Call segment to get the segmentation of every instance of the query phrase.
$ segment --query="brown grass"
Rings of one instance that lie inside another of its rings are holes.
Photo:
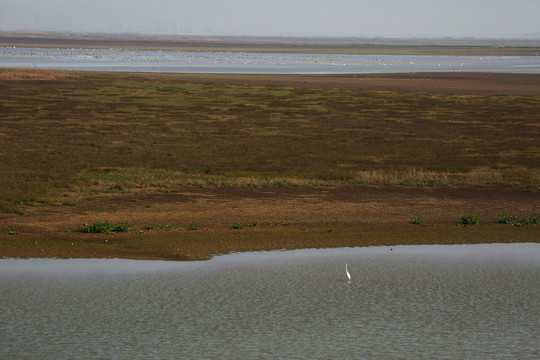
[[[0,72],[0,211],[0,256],[105,256],[198,259],[217,253],[245,250],[407,243],[441,243],[539,241],[538,228],[493,225],[501,215],[538,216],[540,178],[539,133],[540,75],[442,74],[339,76],[235,76],[93,73],[9,70]],[[127,234],[84,235],[74,230],[96,220],[131,223],[134,230]],[[482,225],[461,229],[456,224],[461,216],[473,213],[480,217]],[[261,226],[232,232],[232,223],[247,223],[257,218]],[[137,232],[147,226],[171,225],[172,229]],[[413,218],[421,218],[427,226],[410,225]],[[199,231],[188,231],[189,225],[198,225]],[[11,227],[19,235],[6,235]]]
[[[66,71],[52,71],[29,69],[17,69],[11,70],[0,71],[0,80],[56,80],[64,78],[69,76],[73,76],[74,73]]]

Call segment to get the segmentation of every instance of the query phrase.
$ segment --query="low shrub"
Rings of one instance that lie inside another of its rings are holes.
[[[140,230],[172,230],[172,227],[169,225],[160,225],[156,226],[152,225],[146,225]]]
[[[132,229],[131,228],[127,223],[128,222],[123,222],[113,227],[112,230],[114,232],[128,232]]]
[[[248,227],[255,227],[259,225],[259,221],[256,219],[246,225]]]
[[[417,225],[424,225],[423,221],[419,218],[417,218],[411,221],[413,222],[410,223]]]
[[[503,215],[498,221],[498,223],[503,224],[511,224],[518,220],[518,218],[517,216],[513,216]]]
[[[243,227],[243,225],[239,222],[237,223],[236,223],[232,225],[232,229],[242,229]]]
[[[190,225],[188,229],[189,230],[193,230],[191,231],[195,230],[199,230],[199,227],[195,225]]]
[[[128,222],[123,222],[112,227],[108,222],[104,221],[96,221],[90,225],[86,225],[78,230],[80,232],[85,233],[108,234],[115,232],[129,232],[132,228],[126,223]]]
[[[498,221],[498,223],[503,224],[511,224],[515,226],[519,226],[520,227],[529,225],[538,224],[540,220],[540,217],[536,216],[532,216],[528,218],[521,218],[521,219],[516,216],[512,216],[504,215]]]
[[[475,215],[470,215],[466,216],[462,216],[461,219],[461,224],[465,225],[469,225],[478,224],[479,220],[477,216]]]
[[[111,227],[109,223],[105,221],[97,221],[88,226],[88,225],[85,224],[85,226],[79,229],[79,232],[86,233],[99,233],[101,234],[106,233],[110,233],[111,229]]]
[[[6,234],[11,235],[17,235],[18,233],[15,229],[11,228],[9,228],[8,231],[8,233]]]
[[[525,226],[529,225],[538,224],[540,217],[534,216],[532,216],[528,218],[523,218],[514,224],[514,226]]]

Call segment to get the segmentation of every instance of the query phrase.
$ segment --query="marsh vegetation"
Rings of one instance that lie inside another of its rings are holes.
[[[19,233],[0,243],[0,254],[20,254],[22,248],[28,256],[105,256],[198,259],[219,252],[282,248],[413,243],[447,243],[501,241],[530,241],[538,238],[537,225],[520,228],[488,225],[507,212],[523,218],[537,215],[540,181],[539,76],[530,76],[511,91],[493,91],[489,88],[436,91],[452,81],[461,84],[474,75],[419,75],[410,80],[399,74],[376,77],[382,90],[357,85],[373,77],[284,76],[257,78],[104,73],[2,70],[0,76],[0,209],[2,234]],[[102,218],[121,225],[115,231],[110,224],[104,235],[72,231],[86,222],[94,224]],[[483,219],[480,224],[462,229],[455,225],[460,215],[472,213]],[[499,89],[516,76],[484,75]],[[167,222],[170,232],[149,231],[144,227]],[[420,84],[429,85],[419,89],[414,86],[394,88],[388,84]],[[43,233],[53,244],[42,248]]]
[[[534,191],[538,189],[540,160],[538,116],[540,96],[519,96],[427,93],[411,91],[369,91],[358,89],[199,83],[171,78],[121,74],[64,73],[54,81],[2,81],[0,107],[2,127],[0,147],[0,199],[3,211],[17,211],[13,204],[24,202],[49,201],[60,194],[75,191],[100,192],[147,188],[174,188],[180,186],[270,187],[275,186],[335,186],[340,184],[429,186],[502,184],[518,186]]]

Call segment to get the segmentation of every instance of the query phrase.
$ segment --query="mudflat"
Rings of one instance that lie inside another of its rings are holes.
[[[332,188],[282,188],[260,189],[210,188],[181,188],[172,193],[119,194],[79,200],[76,206],[58,206],[42,205],[25,208],[25,215],[1,215],[3,233],[0,237],[0,254],[5,257],[118,257],[146,259],[198,260],[229,252],[310,248],[411,244],[440,244],[538,242],[540,233],[537,225],[521,227],[496,223],[502,215],[511,214],[525,217],[537,212],[540,205],[538,193],[525,193],[521,190],[496,187],[484,189],[466,188],[416,188],[389,186],[370,188],[357,186]],[[127,233],[91,234],[76,232],[78,228],[100,219],[115,224],[126,222],[133,228]],[[460,216],[476,214],[481,222],[475,225],[460,225]],[[7,226],[19,231],[17,235],[6,235]],[[423,224],[413,224],[414,219],[421,219]],[[257,226],[248,226],[256,221]]]
[[[5,166],[1,172],[0,257],[114,257],[189,260],[205,259],[213,255],[234,251],[407,244],[441,244],[540,241],[539,225],[519,223],[520,219],[537,217],[540,206],[539,142],[540,75],[462,73],[358,75],[250,75],[97,73],[25,70],[0,70],[2,120],[0,158]],[[102,234],[79,232],[97,221],[129,225],[129,232],[110,231]],[[461,217],[477,215],[479,224],[463,225]],[[515,218],[514,225],[498,223],[502,216]]]
[[[366,38],[298,37],[264,37],[230,36],[163,35],[73,33],[49,32],[13,32],[5,31],[0,33],[0,44],[4,46],[35,47],[129,49],[185,51],[218,51],[306,53],[357,54],[420,55],[513,56],[538,56],[540,52],[540,42],[536,39],[450,39]]]

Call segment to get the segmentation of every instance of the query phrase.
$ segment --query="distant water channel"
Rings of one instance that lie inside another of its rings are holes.
[[[236,254],[218,257],[206,262],[177,262],[117,260],[0,259],[0,358],[7,359],[383,359],[540,359],[540,244],[500,244],[494,245],[411,246],[309,250]],[[345,279],[345,262],[353,276],[351,282]]]
[[[315,74],[385,73],[457,71],[466,72],[540,73],[540,56],[423,56],[389,55],[350,55],[328,54],[288,54],[225,52],[186,52],[164,51],[81,49],[4,48],[0,49],[0,68],[25,68],[104,71],[191,73]]]

